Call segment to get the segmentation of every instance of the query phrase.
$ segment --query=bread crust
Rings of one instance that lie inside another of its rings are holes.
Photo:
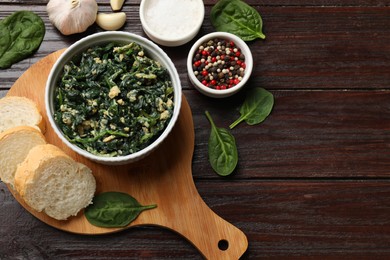
[[[41,112],[36,103],[30,99],[25,97],[17,96],[6,96],[0,99],[0,132],[2,132],[1,129],[6,129],[16,127],[16,125],[10,126],[1,126],[2,123],[3,125],[4,119],[3,121],[1,117],[2,115],[1,110],[6,111],[14,107],[26,106],[26,105],[30,107],[31,111],[35,114],[37,121],[36,119],[32,126],[31,124],[30,126],[38,128],[42,133],[45,133],[46,129],[46,124]]]
[[[14,184],[14,175],[16,171],[18,165],[24,160],[28,153],[26,149],[30,149],[34,145],[46,144],[46,140],[44,136],[41,131],[33,127],[29,126],[18,126],[13,128],[8,129],[0,134],[0,153],[2,158],[0,158],[0,179],[4,182],[11,185],[12,188]],[[15,150],[15,147],[21,147],[24,149]],[[25,140],[28,136],[31,140]],[[13,151],[13,154],[9,154]]]
[[[28,131],[34,132],[38,135],[41,136],[42,139],[45,140],[45,137],[42,132],[38,129],[31,126],[17,126],[6,130],[4,132],[0,133],[0,142],[5,139],[8,138],[17,132]]]
[[[39,145],[31,149],[28,154],[25,160],[19,165],[15,174],[14,184],[16,191],[20,194],[23,199],[26,191],[26,185],[33,182],[35,176],[34,172],[35,172],[46,162],[53,158],[59,158],[63,157],[63,158],[72,162],[72,159],[56,146],[49,144]]]
[[[30,150],[26,158],[18,167],[15,174],[15,188],[22,198],[30,207],[39,212],[43,211],[49,216],[59,220],[64,220],[71,216],[75,215],[82,209],[89,205],[92,201],[96,188],[96,181],[90,169],[86,166],[75,161],[59,148],[50,144],[45,144],[36,146]]]

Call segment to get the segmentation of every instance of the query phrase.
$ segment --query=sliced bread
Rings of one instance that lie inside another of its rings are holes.
[[[18,126],[31,126],[41,130],[43,134],[45,131],[45,123],[39,110],[36,104],[31,100],[25,97],[13,96],[7,96],[0,99],[0,133],[1,133],[8,129]]]
[[[37,146],[31,149],[26,158],[19,166],[15,174],[15,188],[27,204],[38,212],[44,211],[48,215],[53,218],[60,220],[64,220],[71,216],[75,216],[82,209],[91,204],[96,188],[96,181],[89,168],[86,166],[73,160],[57,147],[50,144],[46,144]]]
[[[45,138],[40,131],[35,128],[28,126],[20,126],[12,128],[0,133],[0,178],[4,183],[9,184],[13,187],[14,183],[14,177],[17,167],[26,157],[30,149],[38,145],[46,144]]]

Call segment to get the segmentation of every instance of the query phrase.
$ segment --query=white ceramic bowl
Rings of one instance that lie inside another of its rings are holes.
[[[45,103],[47,116],[52,127],[59,138],[69,147],[75,152],[89,159],[103,164],[114,165],[119,165],[133,162],[143,158],[156,148],[168,135],[174,126],[178,118],[181,105],[182,95],[182,91],[179,76],[175,67],[171,60],[163,50],[151,41],[135,34],[123,32],[101,32],[86,37],[78,41],[69,47],[59,58],[55,63],[51,70],[46,84],[45,97]],[[145,148],[135,153],[126,156],[108,157],[99,156],[88,152],[69,142],[64,136],[62,132],[57,125],[53,117],[54,111],[54,91],[56,87],[56,83],[62,72],[63,67],[67,63],[76,55],[84,51],[89,47],[115,41],[124,43],[131,42],[135,42],[143,46],[147,56],[159,61],[169,72],[174,89],[174,111],[169,123],[161,135],[151,144]]]
[[[190,50],[188,55],[187,62],[187,69],[189,78],[194,87],[198,90],[203,94],[210,97],[218,98],[222,98],[230,96],[236,93],[242,89],[249,79],[252,72],[253,66],[253,59],[252,54],[248,46],[242,39],[235,35],[230,33],[224,32],[213,32],[202,37],[196,41]],[[233,41],[238,48],[241,49],[241,53],[245,56],[245,61],[246,67],[241,81],[233,87],[225,89],[216,89],[206,86],[200,82],[194,73],[193,66],[193,60],[194,56],[198,50],[199,46],[203,43],[217,38],[222,39],[229,41]]]
[[[199,31],[203,22],[205,11],[203,0],[142,0],[140,5],[139,14],[143,29],[146,34],[150,39],[159,44],[165,46],[177,46],[185,44],[194,38]]]

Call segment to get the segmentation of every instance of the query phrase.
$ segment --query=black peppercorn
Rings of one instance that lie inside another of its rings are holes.
[[[225,40],[225,39],[216,38],[203,43],[198,47],[198,51],[193,58],[193,70],[198,80],[206,86],[216,89],[227,89],[233,87],[239,83],[244,75],[246,66],[245,61],[245,57],[241,52],[240,48],[237,47],[234,42]]]

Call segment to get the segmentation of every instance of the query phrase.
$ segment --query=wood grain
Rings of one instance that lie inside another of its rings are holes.
[[[248,85],[253,86],[261,86],[270,90],[313,89],[340,89],[383,89],[390,81],[390,31],[390,9],[374,3],[364,7],[354,6],[343,3],[333,6],[321,0],[321,4],[317,3],[302,6],[288,5],[277,6],[254,3],[255,8],[262,14],[264,22],[264,31],[267,37],[265,41],[258,40],[248,43],[253,53],[256,68]],[[29,5],[28,8],[40,15],[45,23],[46,35],[40,48],[35,55],[15,65],[7,71],[1,70],[0,75],[2,81],[0,88],[10,88],[23,71],[40,59],[53,52],[66,47],[75,41],[92,33],[101,31],[98,26],[93,25],[84,33],[68,36],[61,35],[49,21],[44,5]],[[185,90],[194,90],[186,76],[186,56],[193,41],[188,44],[176,48],[162,47],[174,61]],[[135,33],[146,37],[140,24],[138,11],[139,7],[136,3],[128,3],[124,8],[128,18],[123,30]],[[214,31],[209,15],[212,1],[206,7],[206,14],[204,22],[198,36]],[[16,9],[26,9],[23,5],[6,5],[0,11],[0,18],[7,16]],[[110,12],[110,6],[104,5],[99,8],[103,12]]]
[[[359,181],[347,180],[314,180],[310,181],[300,180],[263,180],[231,181],[227,184],[226,180],[196,180],[196,186],[207,204],[212,205],[214,211],[220,215],[227,216],[227,220],[235,224],[246,233],[249,240],[248,249],[241,259],[265,259],[269,258],[286,259],[318,258],[367,259],[386,259],[390,254],[390,220],[388,216],[390,211],[390,181],[376,180]],[[42,223],[24,210],[12,197],[4,184],[0,184],[0,200],[2,211],[3,220],[0,224],[0,255],[2,259],[17,258],[24,259],[30,256],[40,259],[62,258],[69,259],[186,259],[202,259],[195,248],[176,234],[166,229],[145,226],[131,228],[118,233],[99,236],[83,236],[60,231]],[[12,223],[12,226],[4,223]]]
[[[300,1],[282,0],[245,0],[257,9],[263,17],[266,40],[249,42],[256,64],[247,88],[264,87],[275,95],[275,107],[270,117],[261,125],[253,127],[242,124],[232,131],[239,147],[239,164],[233,175],[222,179],[214,173],[207,162],[207,145],[210,125],[204,115],[205,109],[209,110],[218,125],[226,128],[238,115],[238,110],[245,96],[245,91],[234,97],[219,101],[202,96],[192,87],[187,78],[185,63],[191,43],[175,48],[163,47],[177,67],[185,96],[191,108],[194,123],[195,139],[192,171],[195,184],[200,195],[211,209],[244,232],[248,239],[248,248],[242,259],[390,259],[389,228],[390,202],[390,144],[389,126],[390,114],[390,8],[389,1],[377,0],[304,0]],[[151,226],[138,226],[117,233],[98,236],[84,236],[61,231],[45,224],[26,212],[8,191],[4,184],[0,182],[0,259],[202,259],[202,255],[189,242],[170,230]],[[17,79],[33,64],[54,51],[67,47],[78,39],[101,30],[94,25],[85,33],[64,37],[50,24],[45,8],[46,0],[7,0],[0,3],[0,19],[18,10],[29,9],[39,14],[45,22],[46,35],[41,47],[36,54],[6,70],[0,70],[0,96],[4,96]],[[124,8],[128,19],[122,30],[132,32],[144,36],[138,14],[140,0],[126,0]],[[210,20],[210,10],[217,0],[205,0],[206,14],[203,25],[197,38],[214,30]],[[108,1],[98,0],[100,12],[110,12]]]
[[[58,137],[48,122],[45,106],[45,90],[46,80],[53,65],[63,51],[63,50],[51,54],[30,67],[15,83],[7,95],[28,97],[36,103],[42,112],[46,125],[45,137],[47,142],[57,146],[74,159],[88,166],[96,178],[97,186],[97,193],[108,191],[116,191],[129,193],[144,205],[157,204],[157,208],[143,212],[130,226],[147,225],[155,225],[171,229],[188,239],[206,257],[212,259],[235,259],[239,257],[245,252],[248,242],[244,233],[212,212],[203,201],[195,188],[192,176],[192,158],[194,146],[194,134],[191,110],[183,95],[183,102],[178,121],[166,140],[150,155],[138,162],[119,166],[108,166],[99,164],[82,157],[69,149]],[[49,217],[45,214],[34,210],[26,205],[19,195],[10,188],[17,201],[31,213],[45,223],[62,230],[80,234],[100,234],[116,232],[122,230],[121,228],[102,228],[91,225],[82,213],[65,221],[58,221]],[[228,242],[228,247],[222,251],[217,245],[222,241]]]

